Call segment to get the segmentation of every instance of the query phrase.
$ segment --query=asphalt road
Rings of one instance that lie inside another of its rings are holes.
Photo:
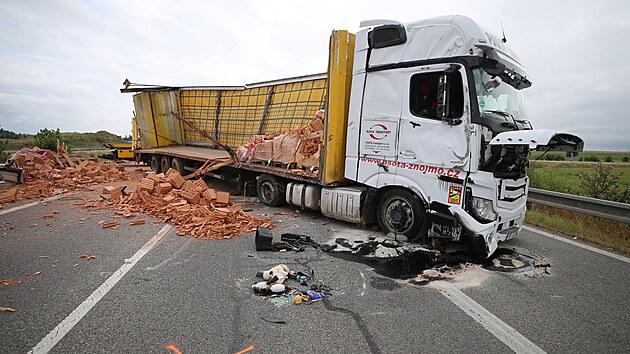
[[[496,272],[473,266],[447,282],[436,281],[422,287],[374,272],[376,263],[362,262],[308,247],[304,252],[255,252],[254,234],[223,241],[202,241],[167,230],[161,222],[148,218],[145,225],[128,226],[124,221],[119,229],[101,229],[100,221],[118,220],[112,211],[81,208],[87,193],[78,193],[0,216],[0,279],[18,278],[23,284],[0,287],[0,307],[12,307],[16,312],[0,312],[0,353],[30,352],[45,338],[56,338],[50,353],[173,352],[171,345],[183,353],[235,353],[249,348],[251,353],[284,353],[289,352],[396,353],[409,352],[460,353],[483,352],[615,353],[630,352],[630,263],[524,230],[519,237],[503,245],[544,259],[550,266],[525,273]],[[259,280],[255,274],[281,263],[304,273],[314,272],[316,279],[334,289],[326,301],[292,306],[276,299],[254,295],[250,286]],[[341,237],[376,234],[369,230],[357,230],[353,225],[324,218],[318,213],[305,212],[296,217],[273,214],[290,208],[268,208],[252,202],[253,213],[271,216],[276,224],[273,235],[289,232],[311,235],[318,243]],[[58,326],[74,311],[71,328]],[[95,255],[95,259],[78,258],[84,254]],[[51,220],[41,217],[58,211]],[[286,323],[270,323],[275,319]]]

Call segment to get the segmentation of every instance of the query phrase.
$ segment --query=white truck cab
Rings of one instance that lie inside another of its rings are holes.
[[[356,38],[346,144],[345,178],[370,187],[376,201],[371,212],[385,231],[404,235],[411,239],[429,238],[435,240],[466,241],[482,256],[488,257],[496,250],[498,242],[507,240],[517,235],[524,221],[529,180],[526,173],[530,149],[582,151],[584,141],[571,134],[546,130],[534,130],[529,122],[521,90],[531,86],[529,76],[517,57],[503,41],[464,16],[444,16],[405,24],[388,21],[369,21],[361,24],[368,26],[357,33]]]

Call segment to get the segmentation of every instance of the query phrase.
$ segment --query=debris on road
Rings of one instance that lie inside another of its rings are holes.
[[[172,351],[176,354],[182,354],[182,353],[174,344],[170,343],[165,347],[168,349]]]
[[[36,148],[30,149],[24,148],[13,155],[7,162],[7,166],[24,171],[26,176],[24,183],[12,187],[0,194],[0,204],[9,203],[25,199],[48,197],[74,190],[85,188],[84,186],[94,185],[102,183],[124,180],[128,180],[127,175],[119,170],[116,164],[112,162],[99,162],[97,158],[83,159],[75,156],[71,156],[66,153],[60,154],[47,150]]]
[[[16,312],[16,310],[12,308],[4,307],[0,307],[0,312]]]
[[[79,258],[84,259],[93,260],[91,259],[96,259],[96,256],[95,255],[91,255],[88,251],[88,253],[83,254],[79,256]]]
[[[113,229],[119,227],[120,223],[117,221],[112,221],[110,222],[105,222],[102,224],[102,228],[111,228]]]
[[[251,345],[246,348],[234,354],[242,354],[246,353],[255,349],[255,345]],[[272,318],[271,317],[266,317],[268,318],[263,317],[263,319],[269,322],[276,323],[287,323],[285,322],[274,318],[272,319],[277,320],[274,322],[267,320]]]
[[[19,285],[22,284],[22,281],[19,281],[17,276],[12,278],[4,280],[0,280],[0,285],[9,286]]]
[[[269,296],[269,300],[277,307],[283,307],[291,305],[310,304],[317,302],[323,297],[332,295],[332,288],[325,285],[314,279],[314,271],[310,276],[303,273],[290,270],[285,264],[280,264],[267,271],[259,272],[256,277],[262,277],[263,281],[258,282],[252,285],[252,289],[256,295],[264,297]],[[292,287],[284,283],[289,279],[293,280],[298,283]]]
[[[256,234],[255,243],[257,251],[284,251],[291,250],[299,252],[304,251],[304,246],[311,246],[314,248],[320,247],[318,243],[312,240],[310,236],[285,233],[281,234],[281,242],[273,242],[273,236],[270,229],[263,227],[258,227],[256,230]]]
[[[232,205],[229,200],[229,193],[216,191],[207,187],[203,179],[191,180],[185,180],[175,169],[170,169],[165,173],[157,174],[153,172],[148,173],[139,183],[136,191],[119,197],[88,203],[87,207],[106,207],[126,213],[136,213],[140,212],[151,215],[167,223],[177,226],[177,235],[189,235],[201,239],[228,239],[255,230],[257,226],[274,227],[269,220],[253,217]]]

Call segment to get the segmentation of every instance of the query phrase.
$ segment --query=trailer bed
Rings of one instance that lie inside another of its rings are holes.
[[[194,160],[203,163],[209,159],[222,160],[227,160],[231,158],[225,150],[216,149],[205,147],[183,146],[175,145],[173,146],[135,150],[139,153],[152,155],[155,154],[166,155],[190,160]],[[234,168],[262,173],[266,173],[293,180],[310,183],[319,184],[320,179],[318,174],[306,174],[306,170],[291,169],[279,166],[275,166],[258,163],[239,163],[236,165],[229,166],[225,168]]]

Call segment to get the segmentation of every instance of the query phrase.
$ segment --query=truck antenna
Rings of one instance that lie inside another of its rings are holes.
[[[502,22],[500,22],[502,30],[503,38],[502,37],[502,42],[505,43],[507,42],[507,40],[505,36],[505,32],[504,31]]]

